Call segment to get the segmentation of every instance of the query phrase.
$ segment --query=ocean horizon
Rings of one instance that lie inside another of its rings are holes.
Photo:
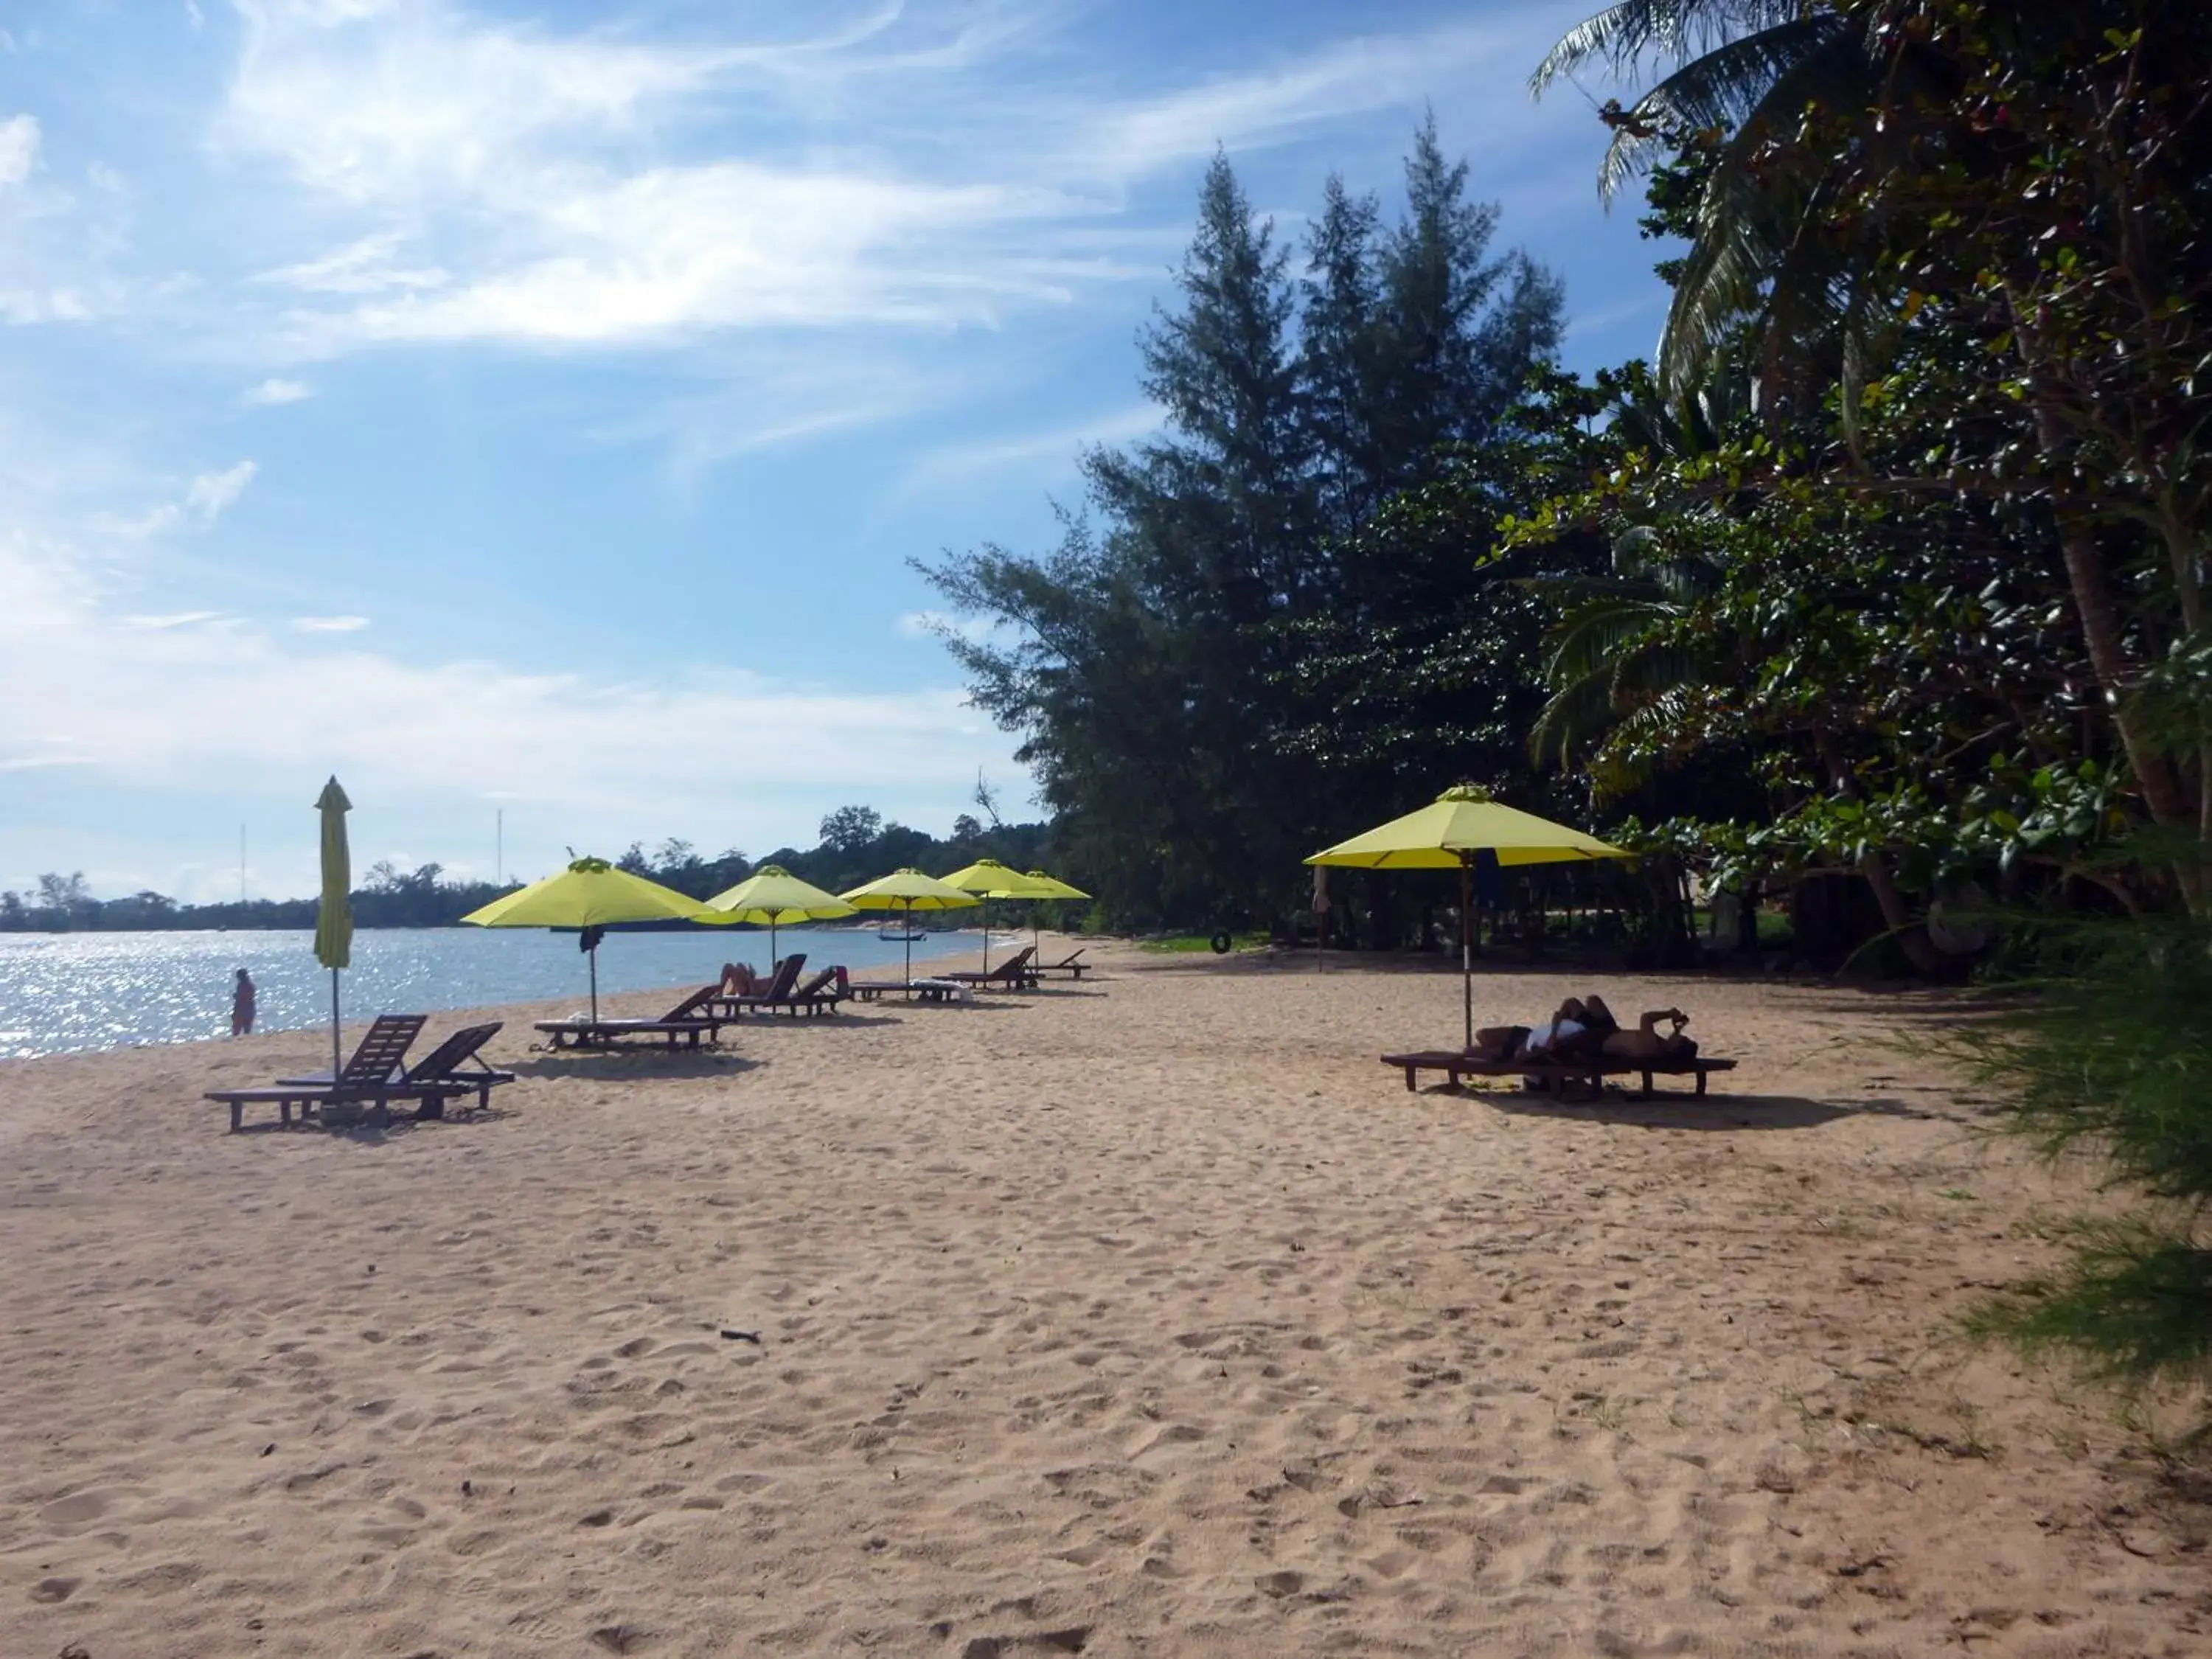
[[[0,934],[0,1060],[227,1036],[234,970],[245,967],[258,988],[257,1032],[308,1029],[329,1021],[331,975],[314,961],[312,930],[230,930]],[[351,966],[340,977],[341,1018],[351,1024],[388,1012],[430,1012],[574,997],[580,1012],[588,1003],[589,972],[574,932],[461,927],[361,930],[354,936]],[[770,962],[770,933],[751,930],[610,931],[598,951],[600,994],[696,986],[715,977],[725,962],[743,960],[761,969]],[[902,963],[906,946],[877,938],[874,927],[782,927],[775,936],[776,954],[804,951],[814,967],[842,963],[857,974]],[[979,931],[958,929],[916,942],[917,959],[982,952]]]

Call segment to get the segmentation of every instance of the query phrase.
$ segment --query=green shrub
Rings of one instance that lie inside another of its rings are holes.
[[[2087,1155],[2102,1166],[2105,1187],[2137,1193],[2143,1201],[2126,1219],[2078,1223],[2069,1231],[2070,1259],[2061,1273],[2014,1286],[1972,1312],[1970,1328],[2033,1351],[2059,1351],[2126,1389],[2212,1380],[2212,1231],[2205,1224],[2212,1193],[2212,933],[2197,922],[2113,920],[2044,930],[2042,959],[2058,969],[2021,1007],[1960,1038],[1970,1066],[1998,1097],[2003,1130],[2026,1139],[2048,1158]]]

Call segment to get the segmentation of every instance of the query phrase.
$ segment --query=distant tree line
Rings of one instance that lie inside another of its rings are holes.
[[[736,848],[705,857],[689,842],[672,838],[650,854],[635,842],[617,860],[618,866],[703,900],[744,878],[762,865],[775,864],[834,893],[907,865],[940,875],[987,856],[1024,870],[1048,864],[1052,849],[1048,825],[999,822],[990,792],[979,785],[978,801],[989,822],[963,812],[944,839],[889,821],[868,805],[843,805],[821,820],[819,844],[809,850],[782,848],[756,864]],[[0,932],[144,931],[184,929],[305,929],[315,926],[317,902],[313,897],[185,903],[150,890],[106,901],[92,896],[85,875],[48,872],[29,891],[0,891]],[[359,928],[446,927],[521,884],[449,879],[440,863],[426,863],[409,872],[382,860],[370,866],[350,902]]]

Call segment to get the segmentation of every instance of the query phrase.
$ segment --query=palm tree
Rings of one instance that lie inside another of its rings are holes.
[[[1816,355],[1854,379],[1864,364],[1872,320],[1866,252],[1829,234],[1834,206],[1868,148],[1899,142],[1874,115],[1884,102],[1884,68],[1875,0],[1821,5],[1804,0],[1620,0],[1563,36],[1531,76],[1533,94],[1594,63],[1626,80],[1651,58],[1674,64],[1627,108],[1609,101],[1603,112],[1614,134],[1600,167],[1599,191],[1607,199],[1660,155],[1688,149],[1705,162],[1690,252],[1678,279],[1658,357],[1661,386],[1677,396],[1700,380],[1713,352],[1750,323],[1772,380]],[[1807,138],[1812,115],[1823,117],[1817,137]]]

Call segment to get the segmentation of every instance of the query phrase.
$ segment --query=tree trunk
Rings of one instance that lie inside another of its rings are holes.
[[[1910,908],[1892,873],[1886,855],[1870,850],[1863,854],[1859,866],[1881,911],[1885,922],[1916,972],[1930,977],[1941,970],[1944,959],[1929,938],[1923,925],[1912,918]]]

